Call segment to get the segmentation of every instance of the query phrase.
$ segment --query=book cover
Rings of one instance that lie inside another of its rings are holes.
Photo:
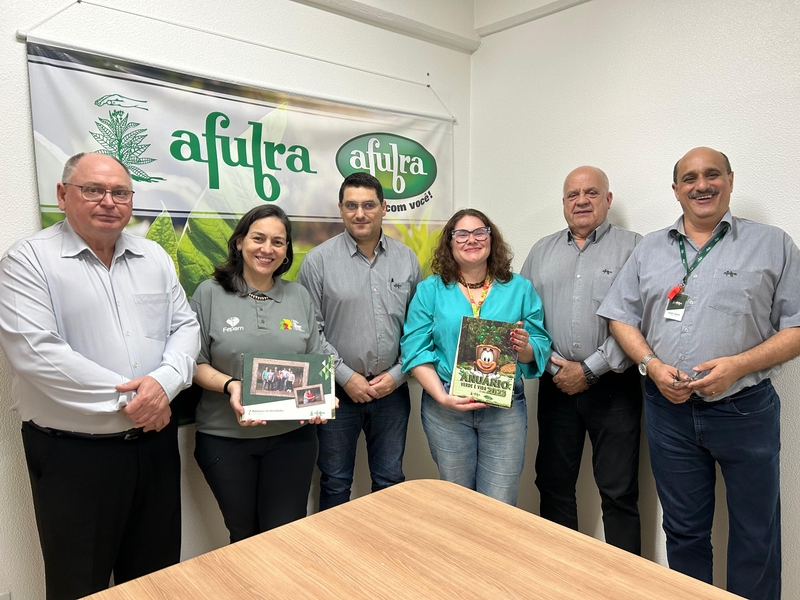
[[[454,367],[450,393],[456,396],[473,398],[477,402],[481,402],[495,406],[507,408],[511,406],[516,372],[517,356],[511,345],[510,335],[518,324],[464,316],[462,319]]]
[[[335,418],[334,373],[333,355],[302,354],[259,354],[249,353],[242,355],[242,404],[245,410],[243,420],[308,420],[316,415],[329,420]]]

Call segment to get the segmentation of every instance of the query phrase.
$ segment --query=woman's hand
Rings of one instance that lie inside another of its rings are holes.
[[[511,331],[511,341],[512,347],[517,354],[517,360],[521,363],[531,363],[534,359],[534,355],[532,346],[530,343],[530,335],[526,330],[521,327],[524,323],[521,321],[516,322],[519,327]]]
[[[328,420],[319,416],[315,416],[308,420],[308,423],[313,425],[326,424]],[[339,401],[338,397],[335,397],[335,408],[338,409],[339,407]],[[303,425],[305,424],[305,421],[301,419],[300,424]]]
[[[446,394],[435,399],[438,403],[446,407],[463,412],[473,410],[487,408],[488,404],[477,402],[472,398],[467,398]]]
[[[237,420],[240,426],[248,426],[265,425],[268,421],[260,420],[254,420],[250,419],[246,420],[242,420],[244,413],[244,409],[241,403],[242,385],[241,381],[231,381],[228,385],[228,390],[230,394],[230,404],[237,416]]]

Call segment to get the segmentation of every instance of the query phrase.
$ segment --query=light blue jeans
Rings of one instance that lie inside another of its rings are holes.
[[[524,464],[527,429],[527,409],[522,378],[515,382],[512,408],[506,409],[494,407],[462,412],[442,406],[426,392],[422,392],[421,413],[423,428],[427,437],[432,456],[438,468],[440,479],[453,482],[511,505],[516,504],[520,479]],[[445,383],[445,390],[449,391],[449,384]]]

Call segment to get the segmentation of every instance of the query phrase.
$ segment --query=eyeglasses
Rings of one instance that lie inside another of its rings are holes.
[[[129,204],[132,200],[135,191],[122,189],[114,190],[108,190],[101,187],[76,185],[71,183],[63,182],[63,185],[79,188],[83,199],[90,202],[101,202],[106,194],[110,194],[113,202],[120,205]]]
[[[347,213],[356,213],[360,207],[366,212],[371,212],[375,210],[380,206],[380,202],[371,201],[367,201],[360,203],[349,201],[345,202],[341,203]]]
[[[471,234],[477,242],[482,242],[487,240],[491,232],[491,227],[480,227],[470,231],[462,229],[452,230],[451,236],[457,243],[462,244],[467,242]]]

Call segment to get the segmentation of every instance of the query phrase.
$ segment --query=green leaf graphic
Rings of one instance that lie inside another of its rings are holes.
[[[163,247],[170,256],[175,264],[176,271],[180,276],[180,270],[178,262],[178,243],[171,217],[165,208],[162,213],[153,221],[145,237],[156,242]]]

